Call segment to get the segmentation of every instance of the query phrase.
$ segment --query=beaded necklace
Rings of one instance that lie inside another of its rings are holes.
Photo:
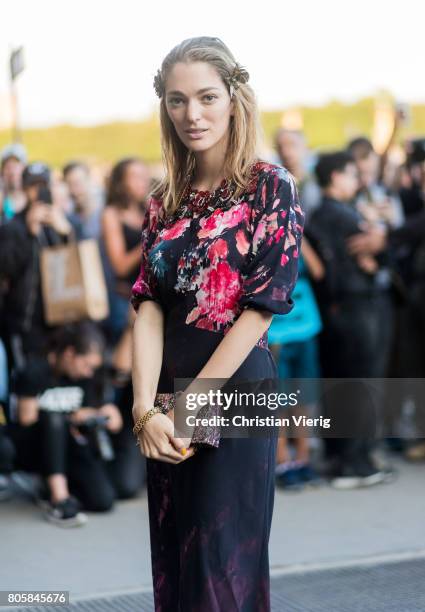
[[[161,222],[167,227],[176,221],[185,217],[190,217],[193,213],[198,214],[206,213],[211,214],[217,209],[227,210],[237,202],[233,197],[236,190],[235,184],[230,179],[223,179],[219,187],[212,191],[201,191],[192,188],[190,176],[178,199],[178,207],[174,212],[168,215],[163,212],[160,216]],[[246,190],[248,194],[255,191],[258,173],[261,168],[261,162],[257,162],[252,165],[250,180]]]
[[[214,191],[204,191],[193,189],[189,181],[182,195],[181,202],[185,202],[188,207],[192,212],[199,213],[206,211],[210,211],[211,212],[221,204],[228,201],[234,193],[235,189],[231,182],[227,179],[223,179],[219,186]]]

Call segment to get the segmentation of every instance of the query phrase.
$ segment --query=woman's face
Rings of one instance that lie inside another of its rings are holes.
[[[124,187],[127,194],[133,201],[141,202],[146,198],[149,191],[149,173],[148,169],[144,164],[137,162],[133,162],[127,165],[125,172],[124,183]]]
[[[205,62],[195,62],[187,63],[179,62],[173,66],[166,80],[165,89],[165,95],[166,109],[180,139],[187,148],[195,153],[208,151],[227,140],[231,115],[233,111],[233,106],[228,90],[214,67]]]

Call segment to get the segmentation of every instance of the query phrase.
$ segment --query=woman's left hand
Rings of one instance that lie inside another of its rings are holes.
[[[179,430],[174,427],[175,434],[184,444],[186,448],[190,448],[189,447],[192,443],[192,437],[188,438],[183,438],[185,437],[181,436]],[[165,416],[167,416],[173,424],[174,426],[174,410],[172,409],[167,412]],[[184,433],[188,433],[188,426]],[[193,427],[192,429],[192,434],[193,432]]]

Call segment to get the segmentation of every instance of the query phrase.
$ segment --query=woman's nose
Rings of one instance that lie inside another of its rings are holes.
[[[201,109],[198,101],[196,100],[189,100],[186,109],[186,117],[189,122],[193,122],[194,123],[198,121],[201,117]]]

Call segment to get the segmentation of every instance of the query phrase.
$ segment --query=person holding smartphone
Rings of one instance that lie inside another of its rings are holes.
[[[43,350],[47,328],[43,310],[39,261],[41,248],[65,242],[71,234],[71,226],[61,208],[54,203],[51,190],[51,173],[49,167],[43,163],[38,162],[27,165],[24,170],[22,179],[26,202],[25,208],[6,224],[0,227],[0,276],[5,287],[1,333],[7,349],[10,367],[24,368],[26,357],[32,353],[39,353]]]

